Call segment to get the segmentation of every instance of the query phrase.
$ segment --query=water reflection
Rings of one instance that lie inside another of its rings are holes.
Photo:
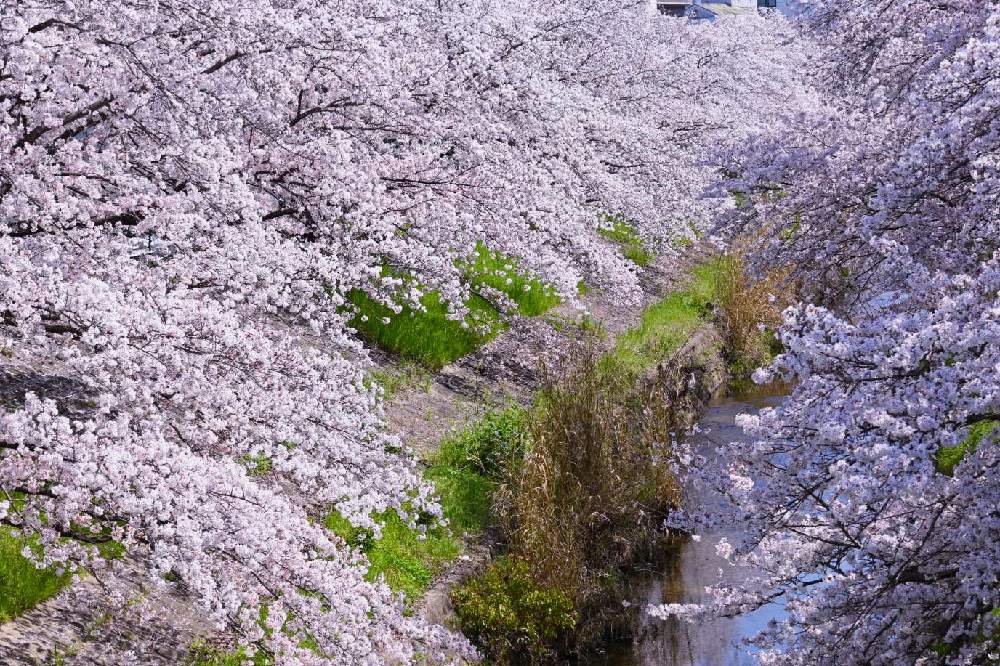
[[[695,603],[705,599],[705,587],[718,581],[720,573],[728,580],[738,582],[747,576],[746,570],[729,566],[715,551],[715,545],[725,536],[732,542],[738,541],[739,533],[720,531],[703,535],[701,540],[683,539],[663,553],[661,561],[634,576],[630,583],[629,603],[636,609],[632,638],[629,642],[610,646],[605,653],[588,659],[585,663],[595,666],[742,666],[756,663],[752,649],[740,644],[743,638],[756,634],[772,619],[781,617],[783,610],[776,604],[738,618],[703,621],[691,624],[674,619],[665,622],[648,616],[640,610],[651,604],[672,603]],[[696,449],[705,452],[714,450],[717,443],[741,440],[744,433],[733,422],[738,414],[755,412],[765,407],[779,404],[788,390],[783,385],[741,391],[734,396],[718,399],[712,403],[699,423],[701,430],[693,443]]]

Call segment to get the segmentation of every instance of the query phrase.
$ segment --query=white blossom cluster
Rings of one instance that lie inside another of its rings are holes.
[[[0,0],[0,365],[8,381],[0,421],[0,521],[41,537],[45,562],[102,570],[101,542],[118,541],[158,585],[180,580],[219,624],[267,649],[281,663],[380,663],[432,657],[463,644],[407,616],[384,584],[364,582],[364,560],[322,529],[316,517],[333,507],[357,525],[375,527],[370,516],[386,509],[436,510],[415,463],[384,422],[377,392],[364,384],[368,356],[346,327],[348,290],[416,301],[418,289],[400,295],[401,275],[441,292],[459,314],[468,291],[458,264],[484,242],[571,297],[581,279],[624,301],[639,293],[635,269],[595,233],[604,213],[625,216],[647,239],[667,241],[705,224],[719,202],[698,196],[713,170],[704,160],[705,148],[738,143],[764,126],[771,101],[781,104],[791,74],[756,75],[755,65],[781,45],[779,20],[710,27],[655,19],[640,1],[350,0]],[[273,473],[248,477],[247,461],[268,459]],[[114,590],[114,573],[101,576]]]
[[[731,215],[736,231],[764,231],[758,258],[761,265],[792,265],[810,301],[787,311],[781,337],[786,351],[756,379],[784,378],[795,386],[784,405],[742,420],[752,440],[732,445],[726,465],[701,477],[726,491],[748,536],[735,555],[761,572],[757,580],[716,589],[716,612],[739,612],[778,599],[789,614],[758,637],[767,664],[977,664],[995,662],[1000,634],[1000,449],[992,423],[1000,419],[1000,8],[996,3],[960,0],[944,3],[921,0],[823,0],[813,3],[802,27],[821,49],[811,68],[819,102],[789,122],[787,133],[754,144],[739,156],[738,186],[751,193],[749,206]],[[751,483],[731,484],[737,475]]]

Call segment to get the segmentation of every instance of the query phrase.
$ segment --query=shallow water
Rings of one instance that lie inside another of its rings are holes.
[[[659,562],[634,575],[629,586],[628,602],[635,608],[631,641],[608,645],[605,652],[584,661],[590,666],[742,666],[756,663],[752,649],[741,644],[741,639],[754,635],[771,620],[783,616],[782,606],[775,604],[738,618],[703,621],[691,624],[672,619],[665,622],[648,616],[640,610],[651,604],[670,603],[690,603],[704,600],[706,586],[717,582],[721,570],[728,581],[739,581],[747,576],[746,570],[731,567],[715,553],[715,546],[723,536],[735,543],[740,535],[731,532],[704,533],[698,542],[687,538]],[[695,450],[706,451],[714,448],[717,443],[740,440],[745,436],[733,421],[738,414],[755,412],[765,407],[779,404],[786,391],[783,387],[769,387],[715,400],[709,406],[699,423],[701,431],[693,443]]]

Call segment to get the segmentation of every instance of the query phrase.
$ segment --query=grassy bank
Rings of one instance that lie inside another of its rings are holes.
[[[703,324],[709,315],[717,287],[722,264],[717,260],[693,268],[688,282],[680,289],[670,293],[662,300],[649,306],[643,313],[639,325],[619,335],[613,348],[601,361],[608,368],[618,368],[626,374],[635,375],[653,366],[673,353]]]
[[[365,341],[371,344],[423,365],[432,370],[437,370],[457,359],[474,351],[491,340],[502,331],[505,325],[498,311],[482,297],[474,295],[465,303],[468,313],[463,320],[452,319],[448,307],[437,292],[430,292],[421,299],[422,310],[406,306],[398,314],[363,292],[354,290],[347,297],[359,312],[349,323]]]
[[[503,536],[502,556],[479,575],[454,590],[452,597],[461,629],[496,663],[544,663],[557,656],[579,651],[599,638],[613,620],[604,610],[615,605],[625,569],[659,533],[665,514],[679,504],[679,488],[664,462],[672,433],[679,430],[683,412],[692,408],[679,373],[661,373],[652,384],[637,385],[638,376],[671,356],[710,317],[720,266],[715,262],[696,268],[687,284],[644,312],[639,326],[619,336],[611,350],[600,355],[591,349],[574,360],[562,374],[550,378],[532,406],[503,437],[489,439],[490,451],[463,458],[499,461],[491,466],[490,511]],[[505,438],[515,438],[516,445],[505,444]]]
[[[494,494],[506,481],[508,472],[524,455],[527,445],[529,412],[519,407],[512,407],[487,413],[481,420],[449,435],[442,442],[436,455],[428,462],[424,477],[435,486],[445,521],[439,525],[428,516],[413,525],[406,523],[393,509],[375,517],[383,527],[377,539],[371,531],[354,527],[336,512],[329,513],[324,520],[325,526],[340,537],[351,547],[361,551],[369,561],[368,580],[382,579],[394,591],[403,593],[410,606],[422,598],[437,573],[462,552],[464,535],[478,533],[494,520],[493,508]]]
[[[369,561],[369,568],[366,578],[371,581],[381,578],[395,591],[403,593],[408,603],[418,600],[426,591],[435,573],[446,563],[454,559],[461,551],[461,542],[448,527],[423,525],[412,526],[403,521],[393,509],[377,517],[382,527],[380,536],[376,539],[370,531],[356,528],[334,511],[325,518],[326,527],[342,538],[350,546],[363,552]]]

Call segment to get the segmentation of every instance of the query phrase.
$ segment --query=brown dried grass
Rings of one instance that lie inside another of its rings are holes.
[[[637,391],[634,374],[609,362],[590,349],[582,353],[560,377],[549,378],[530,432],[532,445],[501,499],[507,506],[497,513],[507,516],[506,527],[513,552],[531,563],[533,576],[540,585],[564,590],[582,607],[592,595],[599,594],[609,573],[628,563],[653,534],[657,533],[667,512],[680,502],[680,488],[669,466],[670,444],[679,425],[675,396],[667,395],[676,383],[665,376]]]
[[[723,337],[726,356],[736,374],[748,374],[754,369],[769,362],[774,351],[774,339],[772,333],[781,323],[783,310],[795,300],[795,287],[790,277],[792,271],[788,268],[776,268],[759,277],[750,273],[744,254],[738,250],[720,258],[716,287],[715,300],[717,308],[716,325]]]

